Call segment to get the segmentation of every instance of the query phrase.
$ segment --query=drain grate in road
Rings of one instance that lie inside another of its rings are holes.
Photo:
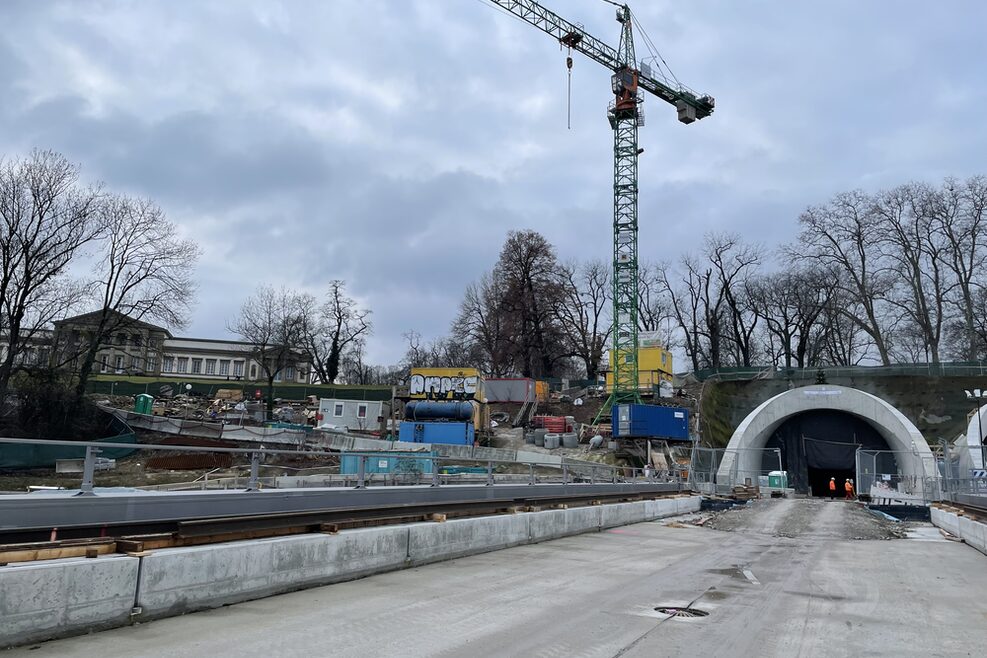
[[[708,616],[708,612],[700,609],[688,607],[662,606],[654,608],[656,611],[673,617],[688,618],[695,618]]]

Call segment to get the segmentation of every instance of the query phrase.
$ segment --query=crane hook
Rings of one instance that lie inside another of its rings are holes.
[[[567,129],[571,130],[571,81],[573,62],[571,55],[571,48],[569,48],[569,53],[566,59],[566,63],[568,75],[567,84]]]

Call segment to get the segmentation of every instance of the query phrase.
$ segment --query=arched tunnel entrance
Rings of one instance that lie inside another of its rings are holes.
[[[762,458],[762,470],[778,469],[779,455],[783,470],[787,471],[789,485],[798,492],[818,496],[829,496],[829,478],[836,478],[838,496],[844,496],[844,481],[856,478],[856,451],[860,448],[877,451],[890,451],[890,446],[875,427],[860,417],[842,411],[827,409],[817,409],[798,413],[788,418],[777,427],[765,444],[765,452]],[[892,473],[898,469],[892,453],[884,452],[877,456],[881,472]]]
[[[856,480],[857,455],[861,457],[861,474],[870,473],[870,482],[856,484],[870,487],[878,474],[890,477],[897,489],[909,495],[937,496],[935,484],[924,481],[937,473],[936,461],[925,439],[912,422],[885,400],[859,389],[830,385],[812,385],[788,390],[764,401],[748,414],[735,429],[716,469],[715,487],[728,487],[754,480],[779,467],[780,455],[783,469],[789,472],[789,486],[801,492],[825,496],[830,476],[838,479],[838,492],[842,494],[843,481],[850,477]]]

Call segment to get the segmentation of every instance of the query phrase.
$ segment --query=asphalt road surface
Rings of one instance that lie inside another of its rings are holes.
[[[713,524],[726,530],[651,522],[476,556],[105,632],[11,650],[5,657],[255,656],[533,656],[537,657],[772,656],[982,656],[987,638],[987,557],[966,545],[942,539],[930,526],[916,528],[917,538],[854,540],[853,536],[891,536],[886,526],[854,503],[772,499],[716,518]],[[662,606],[686,606],[708,613],[705,617],[670,617],[654,609]]]

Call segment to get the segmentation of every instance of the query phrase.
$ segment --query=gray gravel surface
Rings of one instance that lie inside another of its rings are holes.
[[[743,506],[716,513],[703,527],[717,530],[758,534],[779,537],[795,538],[804,536],[831,539],[893,539],[903,537],[907,529],[905,524],[891,522],[872,513],[862,503],[816,499],[786,499],[760,499]]]

